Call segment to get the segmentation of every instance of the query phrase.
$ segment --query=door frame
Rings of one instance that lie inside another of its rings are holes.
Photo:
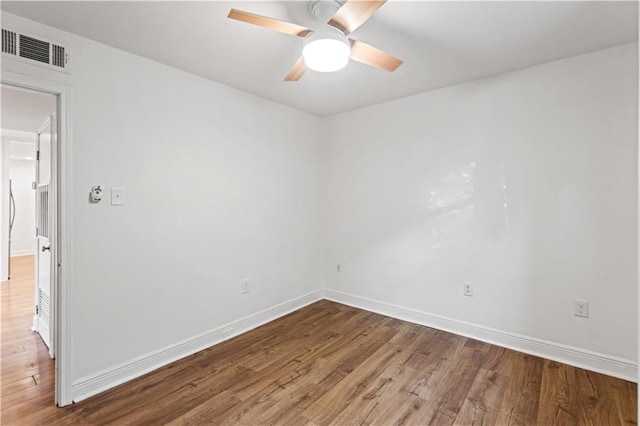
[[[71,297],[73,285],[73,277],[72,222],[72,182],[71,115],[70,106],[71,88],[65,84],[31,77],[8,71],[2,71],[0,81],[3,84],[55,95],[57,100],[57,145],[54,159],[56,179],[56,202],[57,232],[55,236],[55,255],[57,266],[53,268],[52,283],[52,303],[55,307],[53,318],[54,351],[56,355],[55,370],[55,403],[59,406],[72,404],[71,324],[70,317]]]

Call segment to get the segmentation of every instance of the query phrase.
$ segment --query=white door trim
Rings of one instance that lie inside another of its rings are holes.
[[[70,312],[73,283],[72,216],[72,165],[70,100],[71,90],[69,86],[52,81],[44,80],[2,70],[1,83],[57,95],[57,129],[58,133],[57,154],[57,222],[56,249],[58,266],[52,280],[55,287],[54,294],[55,313],[53,321],[56,361],[55,384],[55,401],[58,406],[64,406],[72,403],[71,390],[72,367],[71,362],[71,343]]]

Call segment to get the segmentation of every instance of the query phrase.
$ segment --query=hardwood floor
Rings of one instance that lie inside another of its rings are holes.
[[[255,425],[272,424],[300,425],[351,424],[523,425],[582,424],[604,425],[637,424],[637,386],[629,382],[327,301],[321,301],[250,332],[196,354],[87,400],[64,408],[52,407],[53,364],[41,356],[25,355],[21,360],[9,361],[10,357],[26,351],[26,346],[43,351],[31,334],[19,340],[21,328],[14,316],[29,324],[31,311],[21,306],[34,299],[17,291],[17,280],[2,290],[3,313],[2,320],[2,424],[202,424],[206,423]],[[14,335],[12,349],[5,353],[5,326],[8,337]],[[8,292],[17,295],[15,308]]]
[[[1,341],[0,392],[1,416],[0,423],[5,424],[5,410],[9,419],[18,420],[10,413],[20,413],[34,406],[53,406],[54,398],[54,361],[49,357],[47,348],[38,334],[31,331],[35,303],[34,278],[35,273],[34,256],[11,257],[11,280],[0,283],[1,322]],[[37,400],[37,404],[32,405]]]

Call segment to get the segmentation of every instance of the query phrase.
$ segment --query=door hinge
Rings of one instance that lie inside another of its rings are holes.
[[[36,305],[35,308],[35,314],[38,315],[39,315],[39,305]]]
[[[40,153],[39,149],[36,153],[36,161],[39,161],[40,159]]]

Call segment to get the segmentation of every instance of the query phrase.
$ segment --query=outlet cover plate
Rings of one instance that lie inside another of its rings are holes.
[[[114,206],[123,206],[124,204],[124,188],[118,188],[115,187],[111,188],[111,205]]]
[[[469,297],[473,297],[473,284],[469,282],[465,282],[467,283],[463,283],[463,293],[464,295]]]
[[[578,317],[589,318],[589,302],[585,300],[575,300],[574,303],[574,315]]]

